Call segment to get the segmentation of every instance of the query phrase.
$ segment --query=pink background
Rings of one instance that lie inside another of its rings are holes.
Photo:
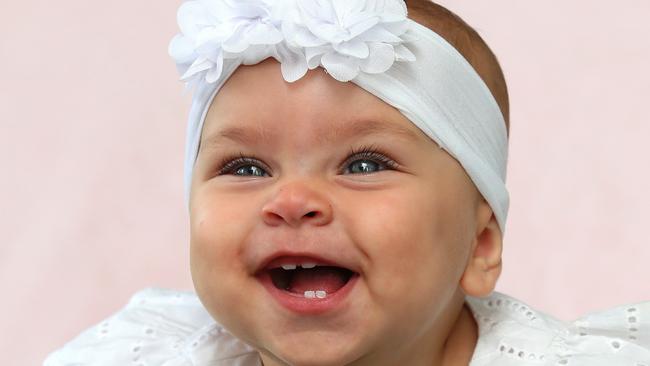
[[[189,97],[181,95],[182,85],[166,52],[168,42],[176,32],[175,13],[180,1],[98,1],[64,0],[56,2],[31,0],[0,2],[0,202],[0,284],[2,292],[0,319],[0,347],[4,365],[34,365],[81,331],[118,310],[134,292],[147,286],[191,289],[187,251],[188,223],[182,195],[182,152]],[[647,20],[650,4],[644,0],[624,0],[615,8],[610,1],[449,0],[443,2],[477,28],[498,55],[505,70],[511,91],[512,117],[508,184],[512,201],[505,241],[504,270],[497,289],[565,320],[614,305],[650,299],[650,235],[648,231],[650,197],[648,100],[650,96],[650,24]]]

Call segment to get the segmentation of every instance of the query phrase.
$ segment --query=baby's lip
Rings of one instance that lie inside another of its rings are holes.
[[[359,274],[361,270],[356,262],[355,264],[350,258],[344,258],[331,252],[303,251],[277,250],[266,256],[255,266],[254,274],[257,275],[266,270],[283,266],[281,265],[296,264],[296,265],[307,264],[321,266],[331,266],[340,267]]]

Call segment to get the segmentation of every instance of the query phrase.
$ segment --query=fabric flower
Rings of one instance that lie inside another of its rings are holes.
[[[382,73],[389,69],[395,60],[415,61],[415,56],[401,44],[404,40],[399,36],[405,34],[407,9],[402,0],[359,0],[355,1],[345,0],[305,0],[298,2],[297,14],[286,18],[283,24],[283,32],[288,41],[304,48],[309,69],[322,65],[332,77],[340,81],[349,81],[358,75],[359,71],[370,73]]]
[[[174,37],[170,43],[169,52],[179,66],[179,71],[183,73],[181,79],[190,82],[204,78],[207,83],[215,83],[221,75],[225,59],[240,59],[251,63],[256,59],[255,55],[269,52],[264,46],[278,44],[284,39],[279,29],[279,20],[274,20],[271,16],[271,10],[266,2],[257,0],[224,0],[218,1],[201,0],[197,1],[189,1],[181,5],[178,12],[178,22],[182,33]]]
[[[178,10],[178,21],[181,33],[173,38],[169,47],[169,52],[176,62],[180,73],[190,88],[200,82],[215,83],[221,76],[225,62],[235,62],[247,65],[256,64],[270,56],[280,61],[283,78],[290,82],[300,79],[308,70],[321,66],[332,76],[340,81],[349,81],[361,72],[380,73],[389,69],[395,61],[415,61],[415,56],[402,44],[410,39],[405,33],[407,28],[406,7],[403,0],[196,0],[185,2]]]

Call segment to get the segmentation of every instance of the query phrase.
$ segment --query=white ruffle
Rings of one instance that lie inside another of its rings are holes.
[[[517,366],[540,365],[604,366],[650,366],[650,302],[623,306],[586,315],[570,323],[566,323],[533,309],[524,303],[501,293],[495,292],[485,298],[467,297],[466,301],[479,327],[479,337],[470,366]],[[104,366],[127,365],[165,366],[261,366],[259,355],[253,348],[231,335],[211,318],[194,293],[151,288],[135,294],[124,309],[82,333],[46,359],[43,366]]]
[[[212,365],[235,366],[258,366],[262,364],[256,351],[230,334],[214,321],[194,293],[153,288],[149,288],[136,293],[124,308],[112,316],[83,332],[54,353],[50,354],[44,362],[44,366],[115,366],[119,365],[150,366],[207,366]]]
[[[467,302],[479,327],[479,337],[470,366],[491,366],[558,365],[581,366],[650,366],[650,302],[627,305],[585,315],[574,321],[566,323],[551,316],[535,310],[524,303],[504,294],[494,292],[491,296],[484,298],[467,297]]]

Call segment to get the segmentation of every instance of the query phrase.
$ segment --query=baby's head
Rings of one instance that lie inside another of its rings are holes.
[[[191,271],[197,293],[210,314],[236,336],[259,350],[265,365],[418,364],[456,357],[473,348],[476,325],[463,304],[465,295],[486,296],[493,290],[501,270],[502,231],[491,207],[460,163],[396,108],[355,83],[338,81],[320,67],[314,68],[294,82],[286,82],[278,60],[269,58],[236,68],[206,109],[191,179],[189,203],[191,227]],[[508,113],[507,91],[498,63],[483,41],[469,26],[443,8],[424,0],[408,2],[409,18],[437,32],[458,49],[485,82],[505,117]]]

